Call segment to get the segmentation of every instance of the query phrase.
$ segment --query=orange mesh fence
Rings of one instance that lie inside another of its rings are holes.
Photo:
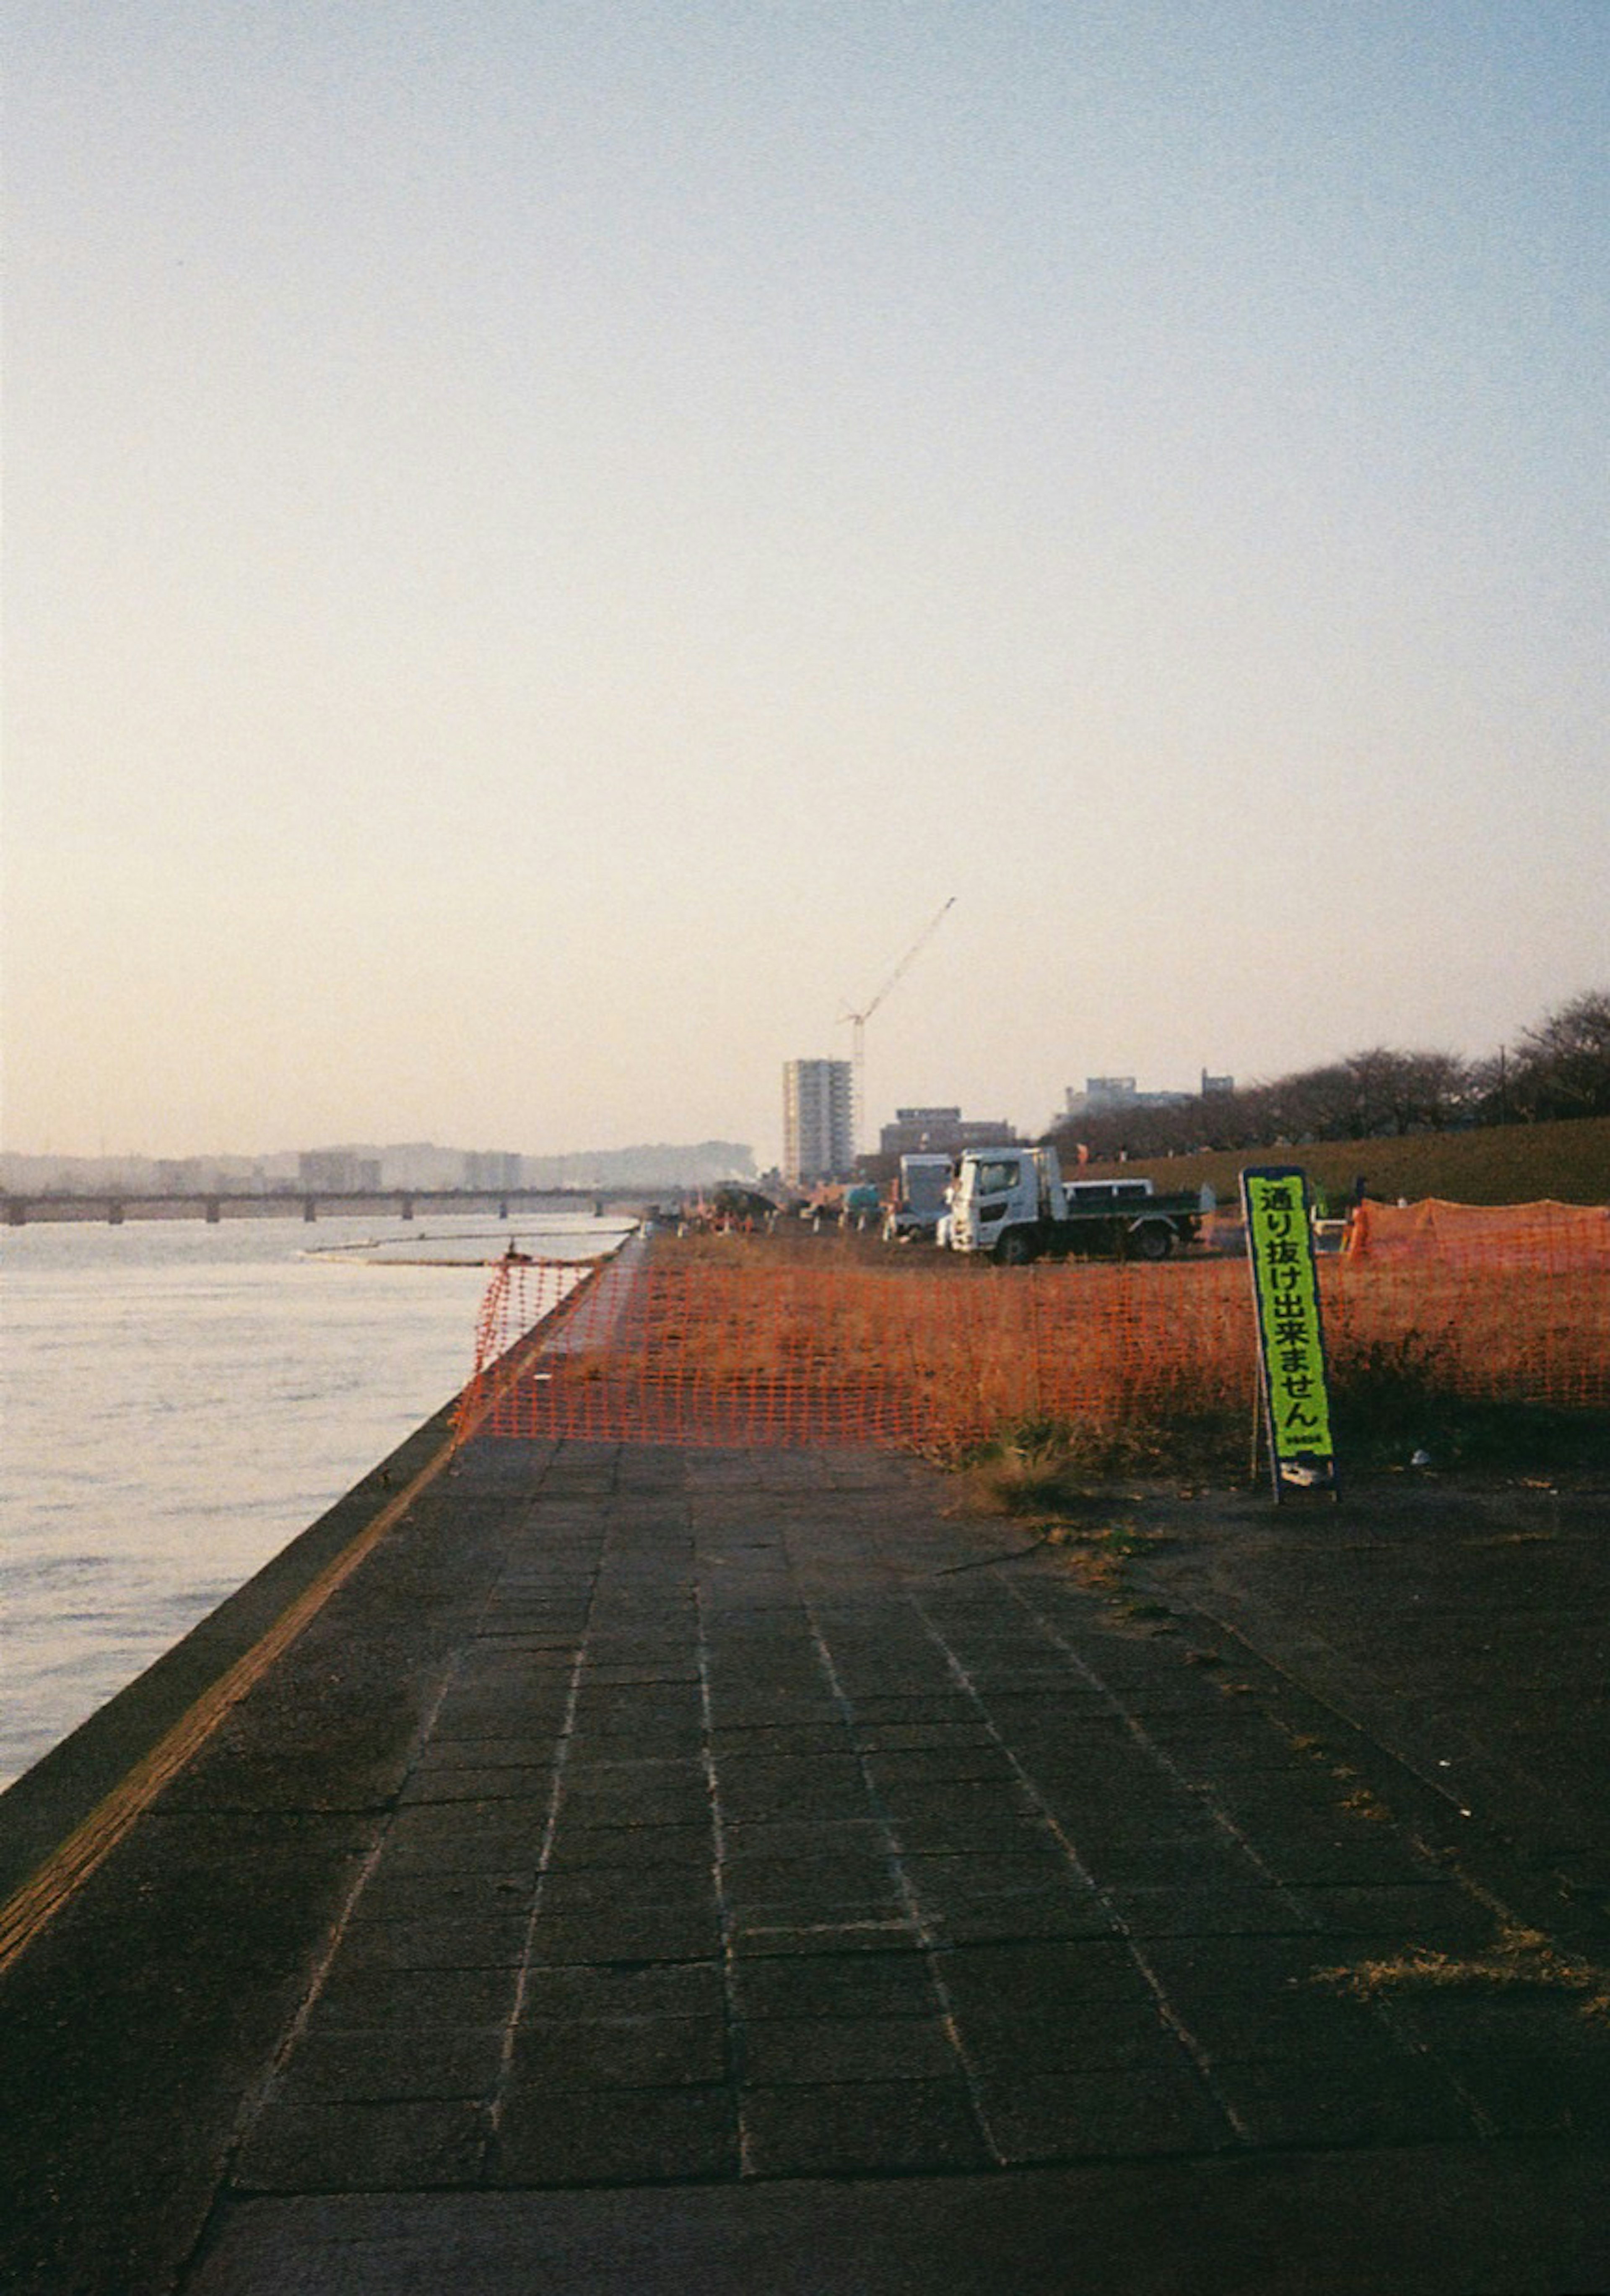
[[[1343,1392],[1351,1365],[1378,1351],[1412,1345],[1419,1374],[1430,1391],[1471,1400],[1566,1407],[1610,1407],[1610,1268],[1573,1267],[1555,1273],[1538,1267],[1343,1259],[1320,1265],[1329,1356]]]
[[[1345,1250],[1350,1259],[1433,1261],[1440,1266],[1565,1272],[1579,1268],[1610,1270],[1610,1210],[1548,1201],[1507,1206],[1476,1206],[1429,1199],[1406,1205],[1387,1205],[1367,1201],[1358,1206],[1350,1223]]]
[[[1333,1350],[1338,1334],[1359,1349],[1414,1336],[1425,1370],[1445,1391],[1474,1399],[1596,1408],[1610,1404],[1610,1210],[1550,1202],[1495,1207],[1469,1206],[1432,1199],[1404,1207],[1363,1202],[1352,1217],[1343,1260],[1334,1265]]]
[[[1112,1429],[1134,1419],[1178,1420],[1246,1408],[1255,1374],[1253,1311],[1244,1262],[1201,1259],[1154,1266],[1078,1262],[1007,1270],[976,1265],[941,1271],[658,1260],[638,1250],[596,1267],[579,1289],[574,1264],[507,1262],[497,1270],[482,1312],[476,1372],[461,1401],[461,1425],[500,1435],[723,1445],[880,1444],[953,1452],[1015,1420],[1039,1415]],[[1416,1365],[1449,1396],[1561,1406],[1610,1406],[1610,1269],[1381,1261],[1370,1257],[1319,1263],[1327,1342],[1339,1392],[1351,1372],[1411,1342]]]

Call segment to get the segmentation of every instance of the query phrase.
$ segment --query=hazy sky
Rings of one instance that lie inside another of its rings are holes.
[[[1038,1128],[1089,1072],[1184,1088],[1204,1065],[1249,1079],[1380,1042],[1483,1054],[1610,972],[1610,6],[1601,0],[9,0],[4,1146],[174,1153],[423,1137],[532,1152],[726,1135],[777,1154],[783,1061],[850,1051],[848,1024],[947,898],[957,906],[867,1028],[868,1118],[935,1101]]]

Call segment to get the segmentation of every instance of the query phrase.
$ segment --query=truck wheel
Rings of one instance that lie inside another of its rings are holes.
[[[1130,1249],[1136,1257],[1154,1262],[1165,1259],[1173,1250],[1175,1240],[1172,1229],[1162,1221],[1147,1221],[1139,1225],[1130,1234]]]
[[[1009,1229],[998,1239],[994,1250],[993,1256],[998,1264],[1010,1266],[1027,1265],[1034,1257],[1032,1239],[1021,1229]]]

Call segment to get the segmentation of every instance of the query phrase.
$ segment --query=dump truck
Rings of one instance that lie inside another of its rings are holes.
[[[1215,1208],[1212,1189],[1173,1194],[1159,1193],[1149,1177],[1064,1180],[1055,1147],[987,1146],[965,1151],[957,1159],[948,1234],[950,1249],[987,1253],[1002,1264],[1023,1264],[1043,1256],[1097,1256],[1162,1260],[1195,1238],[1203,1218]]]

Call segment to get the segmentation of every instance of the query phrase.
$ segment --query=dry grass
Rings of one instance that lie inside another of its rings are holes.
[[[1610,1118],[1367,1140],[1305,1144],[1295,1149],[1208,1152],[1187,1157],[1137,1160],[1121,1167],[1091,1163],[1086,1177],[1151,1176],[1161,1190],[1196,1189],[1206,1180],[1225,1203],[1236,1202],[1242,1167],[1265,1162],[1299,1162],[1319,1190],[1344,1199],[1361,1172],[1375,1196],[1414,1201],[1431,1197],[1473,1204],[1523,1203],[1548,1200],[1582,1204],[1610,1203]]]
[[[610,1390],[621,1402],[589,1404],[588,1431],[607,1432],[612,1408],[629,1434],[632,1398],[652,1398],[659,1429],[703,1424],[687,1398],[715,1398],[729,1428],[753,1406],[756,1440],[785,1423],[793,1440],[811,1439],[810,1412],[821,1404],[821,1439],[899,1441],[973,1472],[980,1498],[1000,1512],[1071,1520],[1083,1494],[1118,1477],[1239,1476],[1245,1471],[1254,1374],[1253,1324],[1245,1266],[1206,1258],[1151,1267],[1080,1262],[1001,1270],[964,1256],[884,1247],[875,1236],[780,1224],[775,1234],[661,1236],[619,1314],[607,1313],[607,1279],[573,1324],[575,1355],[550,1359],[546,1406],[554,1426],[560,1390]],[[1343,1466],[1401,1464],[1424,1447],[1439,1464],[1558,1465],[1589,1461],[1610,1423],[1610,1276],[1325,1261],[1321,1275]],[[481,1359],[491,1361],[517,1334],[489,1314]]]
[[[1532,1988],[1579,1995],[1581,2015],[1599,2020],[1610,2015],[1610,1974],[1595,1964],[1562,1955],[1543,1932],[1507,1923],[1501,1926],[1497,1945],[1487,1954],[1458,1956],[1413,1947],[1396,1956],[1374,1958],[1318,1971],[1312,1980],[1368,2000],[1433,1991]]]

